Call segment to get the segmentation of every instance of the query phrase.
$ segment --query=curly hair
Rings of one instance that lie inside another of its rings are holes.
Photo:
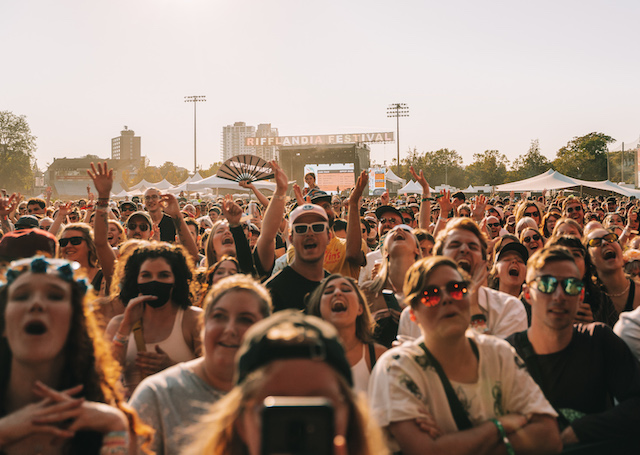
[[[138,282],[138,276],[142,265],[146,260],[163,258],[169,265],[175,278],[171,301],[179,307],[185,309],[191,305],[191,291],[192,271],[194,267],[191,257],[181,245],[174,245],[162,242],[145,243],[130,251],[118,261],[114,276],[121,277],[118,284],[115,279],[113,285],[120,289],[119,294],[122,303],[126,306],[130,300],[139,295]]]
[[[309,295],[306,304],[306,314],[315,316],[322,318],[320,309],[322,296],[329,283],[337,279],[345,279],[353,289],[363,310],[362,314],[358,315],[355,322],[356,326],[356,336],[362,343],[369,343],[373,342],[373,332],[375,325],[366,299],[353,278],[339,274],[332,274],[324,279]]]
[[[72,223],[65,226],[59,236],[60,239],[64,233],[71,230],[79,231],[85,242],[87,246],[88,250],[88,262],[91,267],[98,267],[98,258],[96,246],[94,240],[94,234],[93,230],[89,224],[83,223]],[[58,252],[61,254],[61,251]]]
[[[143,439],[140,445],[145,453],[150,453],[147,449],[153,430],[139,420],[136,413],[127,403],[119,381],[121,370],[119,363],[112,357],[111,348],[103,336],[94,313],[88,306],[84,291],[77,281],[71,281],[71,297],[72,315],[69,332],[64,347],[64,364],[58,388],[64,390],[83,384],[82,395],[86,400],[108,404],[121,410],[128,418],[130,430]],[[78,432],[69,442],[69,453],[99,453],[102,443],[102,437],[90,432]],[[1,337],[0,342],[0,393],[5,397],[9,384],[12,360],[12,352],[6,337]],[[9,286],[0,287],[0,333],[5,331],[5,312],[8,301]],[[6,415],[6,409],[0,403],[0,416]]]

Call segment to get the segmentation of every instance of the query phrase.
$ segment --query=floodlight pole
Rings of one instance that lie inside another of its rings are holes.
[[[396,117],[397,129],[396,133],[397,151],[397,167],[396,172],[399,173],[400,171],[400,153],[399,130],[399,117],[409,117],[409,108],[407,104],[403,103],[395,103],[390,105],[387,109],[387,118]]]
[[[184,102],[192,102],[194,105],[194,176],[197,172],[197,163],[196,142],[196,110],[197,102],[206,102],[206,96],[185,96]]]

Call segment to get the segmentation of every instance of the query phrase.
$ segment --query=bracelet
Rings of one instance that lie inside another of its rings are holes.
[[[423,197],[422,199],[421,197],[421,202],[431,201],[433,199],[429,197]]]
[[[444,222],[448,221],[449,218],[443,218],[442,216],[438,216],[437,220],[440,221],[446,221]]]
[[[113,338],[113,342],[116,343],[124,344],[128,342],[129,337],[121,334],[122,333],[117,332],[116,333]]]
[[[96,207],[99,208],[107,208],[109,205],[109,203],[104,201],[99,201],[96,203]]]
[[[278,195],[274,194],[272,197],[272,199],[280,200],[284,200],[286,199],[286,195]]]
[[[128,454],[128,433],[125,431],[113,431],[106,434],[103,439],[102,447],[100,451],[100,455],[105,455]]]
[[[501,422],[497,418],[493,418],[489,420],[494,423],[498,430],[499,436],[504,444],[507,451],[508,455],[515,455],[515,452],[511,443],[508,438],[505,430]]]
[[[108,197],[98,197],[97,200],[100,201],[107,201],[107,202],[111,199]]]

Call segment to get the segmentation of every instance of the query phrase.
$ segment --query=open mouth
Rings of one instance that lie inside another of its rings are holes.
[[[307,243],[302,247],[306,250],[316,249],[317,245],[316,243]]]
[[[617,256],[615,251],[611,250],[608,250],[603,253],[603,258],[606,260],[611,259],[615,259]]]
[[[458,261],[458,266],[462,268],[465,272],[470,273],[472,268],[471,263],[464,259]]]
[[[40,321],[32,321],[25,326],[25,332],[30,335],[41,335],[45,333],[46,333],[47,329],[45,325],[45,324]]]
[[[346,312],[347,308],[347,306],[341,301],[336,301],[335,303],[334,301],[331,308],[332,312]]]
[[[234,349],[240,348],[238,344],[234,344],[219,342],[218,345],[224,347]]]
[[[510,268],[508,272],[509,275],[511,276],[518,277],[519,275],[519,269],[517,268]]]
[[[223,238],[222,245],[232,245],[233,243],[233,238],[228,237],[224,239]]]

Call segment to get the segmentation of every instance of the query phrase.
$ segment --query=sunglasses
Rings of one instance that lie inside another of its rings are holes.
[[[299,234],[303,234],[307,233],[310,228],[313,233],[320,233],[324,232],[327,227],[328,227],[326,223],[314,223],[312,224],[294,224],[293,228],[295,233]]]
[[[149,225],[145,223],[138,224],[136,223],[128,223],[127,228],[132,231],[137,229],[138,227],[140,231],[145,232],[149,229]]]
[[[385,224],[387,223],[395,225],[400,223],[399,222],[397,219],[393,218],[380,218],[379,221],[381,224]]]
[[[584,287],[583,281],[577,278],[568,278],[561,280],[549,275],[544,275],[546,276],[537,277],[528,284],[536,283],[536,289],[541,292],[547,294],[552,294],[557,288],[559,283],[560,284],[565,294],[573,296],[580,294]]]
[[[582,211],[582,207],[578,205],[574,207],[568,207],[566,210],[567,213],[571,213],[575,211],[578,212]]]
[[[73,236],[75,237],[62,238],[58,240],[60,247],[65,247],[70,243],[75,246],[80,245],[84,239],[83,237],[79,236]]]
[[[444,291],[439,286],[427,286],[423,292],[420,301],[422,304],[428,307],[433,307],[439,304]],[[444,286],[447,293],[453,300],[460,301],[468,294],[468,283],[465,281],[451,281]]]
[[[524,216],[531,217],[540,217],[539,212],[535,211],[533,212],[526,212],[525,211]]]
[[[524,243],[528,243],[532,241],[530,240],[538,241],[542,238],[541,237],[539,234],[535,234],[531,236],[524,237],[523,240]]]
[[[614,233],[610,233],[603,236],[603,237],[590,239],[588,242],[588,246],[593,247],[598,247],[602,245],[605,240],[608,243],[613,243],[618,241],[618,235]]]
[[[500,223],[498,222],[494,223],[487,223],[487,226],[492,227],[496,227],[500,226]]]

